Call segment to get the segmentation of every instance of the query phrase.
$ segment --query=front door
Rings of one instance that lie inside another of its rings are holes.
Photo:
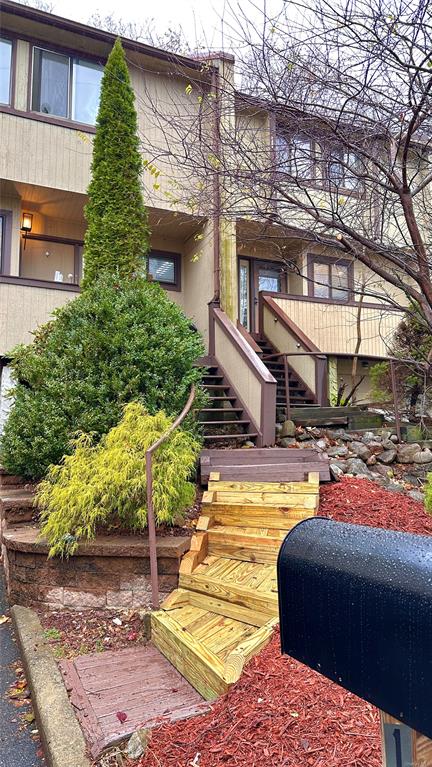
[[[259,295],[260,291],[281,292],[286,291],[286,276],[281,263],[269,261],[259,261],[255,259],[239,258],[239,316],[241,324],[251,332],[258,331],[259,321],[258,313]]]

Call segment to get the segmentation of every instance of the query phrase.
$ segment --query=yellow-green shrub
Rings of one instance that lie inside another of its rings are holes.
[[[80,433],[74,441],[72,454],[65,456],[61,464],[50,466],[46,479],[39,484],[37,491],[37,504],[41,510],[42,532],[50,544],[50,556],[58,555],[67,556],[74,553],[80,539],[93,539],[98,528],[119,527],[139,531],[147,526],[145,451],[168,429],[173,421],[162,412],[150,416],[141,403],[133,402],[125,406],[122,419],[94,446],[90,435]],[[156,524],[171,524],[194,500],[194,486],[190,480],[201,444],[188,432],[178,429],[153,453],[153,495]]]
[[[425,507],[427,512],[432,515],[432,473],[428,473],[427,475],[425,487]]]

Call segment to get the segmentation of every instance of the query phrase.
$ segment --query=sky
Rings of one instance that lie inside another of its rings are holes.
[[[222,31],[221,17],[228,12],[226,0],[170,0],[160,0],[156,3],[147,3],[134,0],[122,0],[121,4],[112,0],[51,0],[53,4],[53,13],[68,18],[87,23],[92,14],[97,12],[103,17],[112,13],[116,18],[120,17],[125,21],[132,21],[138,24],[143,21],[153,17],[155,29],[162,34],[170,25],[176,27],[181,26],[187,39],[193,43],[195,40],[205,38],[208,48],[217,49],[223,47],[224,39]]]

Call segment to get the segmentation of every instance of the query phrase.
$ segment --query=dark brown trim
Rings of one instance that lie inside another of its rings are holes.
[[[262,306],[264,310],[264,303],[280,323],[288,332],[294,336],[297,340],[308,352],[321,353],[320,349],[316,346],[294,322],[290,319],[269,294],[261,293],[262,299]],[[263,325],[261,322],[261,327],[264,333]]]
[[[351,260],[328,256],[323,256],[319,254],[307,253],[308,296],[312,298],[317,298],[314,294],[315,281],[313,268],[315,263],[323,264],[329,266],[330,281],[329,288],[330,296],[328,300],[332,303],[337,304],[345,304],[353,301],[354,291],[354,262]],[[335,264],[347,267],[348,282],[347,293],[347,299],[336,299],[332,297],[333,286],[331,280],[331,267]]]
[[[78,285],[41,280],[37,279],[23,278],[19,276],[5,275],[0,275],[0,284],[12,284],[26,287],[50,289],[60,290],[69,292],[78,293],[80,292],[80,288]]]
[[[256,354],[260,355],[262,354],[262,350],[249,332],[241,323],[239,319],[237,319],[236,326],[241,335],[244,337],[247,342],[251,347]]]
[[[8,275],[10,271],[12,243],[12,229],[13,215],[12,210],[0,209],[0,215],[4,220],[4,228],[2,241],[0,244],[1,249],[0,258],[0,275]]]
[[[180,253],[160,250],[161,249],[151,249],[148,255],[149,257],[160,256],[164,258],[168,257],[173,259],[174,263],[174,271],[175,281],[174,283],[159,281],[153,278],[160,286],[167,290],[178,292],[181,292],[181,286],[182,282],[181,278],[182,262],[182,257]]]
[[[28,233],[26,238],[29,239],[54,242],[65,244],[84,246],[84,241],[80,239],[72,238],[61,237],[48,234],[43,234]],[[26,209],[24,212],[32,212]]]
[[[82,37],[107,43],[112,47],[116,39],[117,35],[96,28],[27,6],[21,5],[10,0],[1,0],[0,9],[3,13],[21,17],[59,29],[77,34]],[[202,61],[170,53],[148,45],[122,37],[121,40],[124,47],[128,49],[166,62],[179,64],[189,69],[203,72],[203,65]],[[3,19],[3,26],[8,23]]]
[[[330,299],[293,294],[273,293],[275,292],[266,291],[260,294],[262,295],[289,300],[302,301],[313,303],[318,303],[335,306],[350,307],[358,307],[360,302],[353,300],[347,301],[338,301]],[[383,303],[370,303],[362,302],[362,308],[366,308],[386,310],[398,312],[403,312],[402,308]]]
[[[11,67],[9,89],[9,104],[1,104],[1,106],[10,107],[14,106],[15,100],[16,72],[16,62],[17,52],[16,37],[9,33],[2,30],[0,30],[0,36],[1,38],[10,42],[12,46],[11,57]]]
[[[59,283],[62,284],[66,284],[73,287],[79,287],[82,273],[82,250],[84,242],[81,240],[50,235],[29,233],[26,235],[22,235],[20,241],[19,266],[19,274],[21,279],[33,279],[21,277],[23,241],[30,240],[59,243],[73,246],[74,250],[74,277],[77,281],[73,283]],[[43,279],[41,282],[45,282]],[[54,284],[59,284],[55,282]]]
[[[35,121],[48,123],[53,125],[91,134],[96,134],[96,128],[87,124],[78,123],[71,120],[64,119],[41,114],[36,112],[18,110],[14,108],[3,105],[0,105],[0,112],[9,114],[26,119],[30,119]]]

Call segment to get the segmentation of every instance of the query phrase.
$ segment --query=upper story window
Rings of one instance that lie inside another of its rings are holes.
[[[352,283],[352,272],[353,266],[351,262],[339,260],[332,260],[316,257],[311,257],[310,261],[309,276],[310,280],[309,285],[309,295],[314,297],[331,299],[337,301],[349,301],[350,297],[350,287]]]
[[[279,168],[289,173],[292,177],[307,180],[313,179],[315,174],[314,149],[314,142],[310,139],[301,135],[292,136],[288,138],[282,134],[276,135],[276,160]]]
[[[154,280],[171,289],[180,289],[180,258],[178,254],[171,254],[162,252],[152,251],[148,258],[148,269],[149,273]]]
[[[80,58],[74,58],[34,46],[33,53],[32,108],[36,112],[74,120],[83,124],[95,125],[99,105],[100,89],[103,70],[103,66]]]
[[[0,103],[6,105],[10,105],[11,101],[11,88],[12,66],[12,42],[4,38],[0,38]]]
[[[332,185],[350,190],[354,190],[359,188],[361,182],[359,176],[360,163],[359,158],[356,154],[341,147],[337,149],[332,149],[329,155],[327,165],[327,173],[328,179]]]

